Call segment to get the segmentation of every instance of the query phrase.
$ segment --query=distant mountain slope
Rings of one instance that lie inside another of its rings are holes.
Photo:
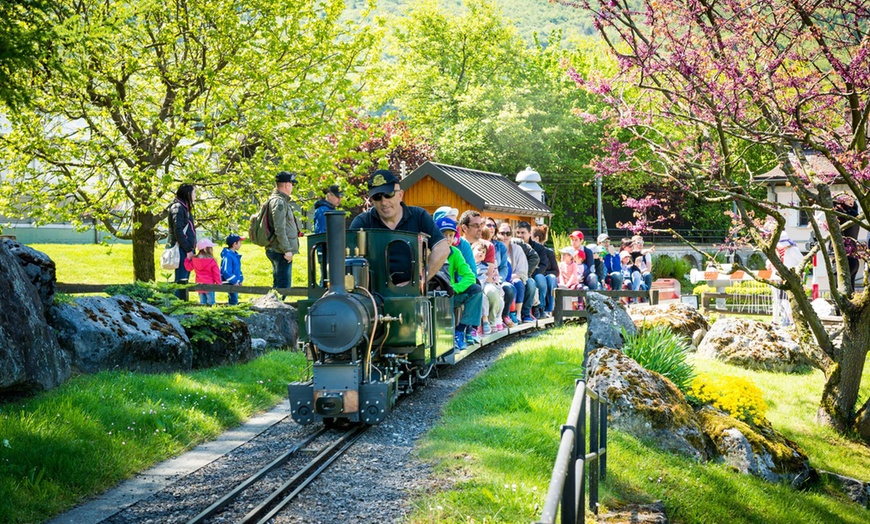
[[[580,9],[565,6],[545,0],[493,0],[500,6],[505,17],[513,21],[523,39],[530,45],[533,41],[533,36],[536,31],[543,42],[550,32],[560,28],[566,36],[579,35],[587,35],[595,33],[588,13]],[[412,3],[406,0],[377,0],[376,14],[385,14],[400,15],[403,11],[405,6]],[[365,8],[367,0],[347,0],[348,10],[348,16],[353,17]],[[439,4],[444,8],[455,9],[461,8],[462,0],[440,0]]]

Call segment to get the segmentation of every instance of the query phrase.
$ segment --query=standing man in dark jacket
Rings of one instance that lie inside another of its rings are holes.
[[[192,259],[195,253],[197,239],[192,212],[195,195],[195,188],[192,184],[184,183],[179,186],[173,201],[169,206],[168,223],[168,234],[167,244],[171,247],[177,244],[182,252],[182,259],[178,267],[175,271],[175,277],[174,282],[180,284],[188,284],[190,271],[186,270],[183,262],[184,258]],[[186,301],[188,297],[187,289],[178,289],[175,293],[178,298]]]
[[[326,233],[326,228],[325,213],[329,211],[334,211],[340,203],[343,194],[338,185],[333,184],[329,186],[323,199],[319,199],[314,206],[314,234]]]
[[[314,207],[314,234],[326,233],[326,225],[325,212],[334,211],[340,203],[343,194],[338,185],[333,184],[329,186],[325,193],[324,198],[317,201]],[[321,279],[321,285],[324,286],[328,274],[323,255],[323,248],[319,245],[317,252],[318,263],[320,267]]]
[[[269,216],[274,229],[274,234],[270,245],[265,249],[267,258],[271,261],[273,268],[273,289],[283,289],[291,287],[292,277],[292,264],[293,256],[299,252],[299,228],[297,220],[293,212],[290,195],[298,177],[293,172],[281,171],[276,176],[276,186],[269,198]]]

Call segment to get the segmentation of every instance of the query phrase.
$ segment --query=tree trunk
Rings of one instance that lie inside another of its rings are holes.
[[[132,233],[134,278],[138,281],[154,281],[155,277],[154,252],[156,236],[154,229],[156,222],[156,218],[153,213],[147,212],[133,212],[133,229]]]
[[[862,422],[858,418],[865,419],[864,424],[868,424],[866,413],[856,413],[856,407],[861,379],[870,342],[870,308],[865,305],[843,316],[844,327],[841,344],[835,348],[834,362],[826,371],[826,380],[817,417],[818,422],[832,426],[842,433],[855,429]]]

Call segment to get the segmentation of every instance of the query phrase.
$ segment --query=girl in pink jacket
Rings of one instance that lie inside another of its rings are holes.
[[[576,289],[581,280],[578,280],[576,264],[574,258],[576,251],[570,246],[560,249],[561,257],[561,261],[559,264],[559,270],[558,287],[569,289]]]
[[[197,255],[192,258],[188,258],[184,260],[184,267],[189,271],[195,271],[195,282],[199,284],[210,284],[221,285],[221,279],[220,270],[213,254],[213,248],[216,246],[209,238],[202,238],[197,243]],[[215,292],[199,291],[200,303],[210,306],[215,304]]]

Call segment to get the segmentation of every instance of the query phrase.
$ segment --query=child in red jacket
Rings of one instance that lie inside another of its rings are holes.
[[[213,248],[216,246],[209,238],[202,238],[197,243],[197,255],[192,258],[184,260],[185,269],[195,272],[195,282],[199,284],[210,284],[221,285],[221,279],[220,270],[213,254]],[[200,303],[210,306],[215,304],[215,292],[199,291]]]

